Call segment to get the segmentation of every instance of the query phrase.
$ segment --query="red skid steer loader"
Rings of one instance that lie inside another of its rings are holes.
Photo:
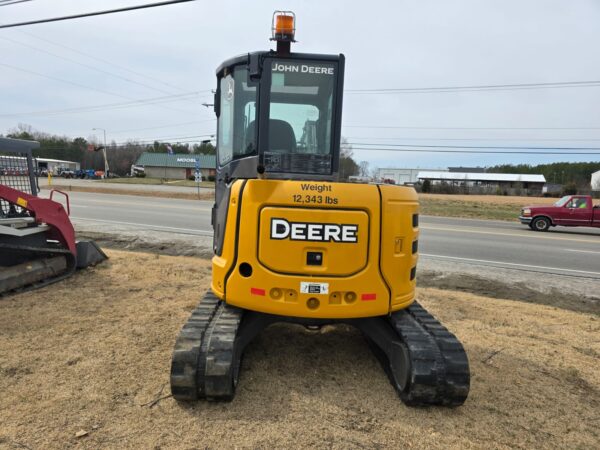
[[[108,258],[93,241],[76,241],[74,229],[69,217],[69,200],[67,195],[59,191],[52,191],[49,199],[38,197],[37,175],[38,170],[32,156],[32,150],[39,147],[38,142],[0,138],[0,296],[15,291],[21,291],[41,287],[68,277],[77,269],[96,264]],[[52,199],[55,192],[59,192],[65,196],[67,208]]]

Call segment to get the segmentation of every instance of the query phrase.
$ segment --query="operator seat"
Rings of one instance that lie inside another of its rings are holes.
[[[294,131],[291,125],[286,121],[275,119],[269,119],[269,151],[274,151],[284,153],[291,153],[296,151],[296,139]],[[255,141],[255,121],[251,121],[247,128],[246,141],[246,148]]]

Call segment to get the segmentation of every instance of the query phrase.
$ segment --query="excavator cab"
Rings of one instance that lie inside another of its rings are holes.
[[[290,48],[295,36],[295,16],[289,12],[274,13],[272,39],[277,42],[277,50],[251,53],[225,61],[217,70],[215,109],[217,117],[217,175],[212,219],[214,234],[211,288],[189,318],[176,342],[171,367],[171,390],[176,400],[230,400],[235,395],[244,349],[261,330],[275,322],[297,323],[311,327],[342,322],[361,329],[405,404],[458,406],[465,401],[469,388],[469,369],[466,355],[459,341],[415,301],[416,271],[418,256],[418,199],[413,187],[338,182],[344,65],[344,56],[291,53]]]
[[[294,41],[295,28],[291,28],[295,20],[293,13],[274,14],[273,39],[277,41],[277,50],[249,53],[226,61],[217,68],[217,89],[214,102],[217,119],[217,160],[216,199],[213,217],[215,252],[219,254],[223,244],[223,229],[232,180],[257,178],[336,181],[338,176],[345,55],[330,55],[290,53],[290,43]],[[283,24],[282,18],[293,21]]]

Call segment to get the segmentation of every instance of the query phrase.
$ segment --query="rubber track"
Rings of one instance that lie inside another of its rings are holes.
[[[430,335],[434,338],[444,360],[444,370],[445,376],[442,395],[442,404],[448,406],[458,406],[463,404],[468,395],[470,387],[470,373],[467,355],[461,342],[436,319],[419,304],[415,302],[409,309],[409,312]]]
[[[199,366],[204,364],[204,358],[201,358],[201,348],[205,340],[205,333],[221,301],[211,292],[207,292],[199,304],[193,311],[190,317],[183,327],[176,341],[172,359],[170,381],[172,394],[175,399],[183,401],[192,401],[204,397],[204,385],[203,380],[204,368]]]
[[[60,248],[38,247],[23,246],[8,244],[0,244],[0,251],[5,250],[9,250],[15,252],[34,253],[40,257],[43,255],[50,257],[64,255],[67,260],[67,269],[63,272],[53,277],[25,285],[7,292],[0,293],[0,297],[14,293],[22,293],[42,288],[70,277],[76,270],[76,263],[73,256],[69,250]]]
[[[204,394],[208,400],[224,400],[229,401],[233,399],[239,375],[240,356],[235,352],[236,337],[243,313],[241,309],[228,305],[223,302],[219,307],[210,325],[205,337],[206,346],[202,347],[201,358],[205,361],[204,374]]]
[[[433,405],[456,406],[463,404],[467,397],[469,390],[470,380],[468,359],[460,341],[419,304],[415,302],[409,308],[392,314],[390,320],[392,325],[408,349],[411,362],[408,385],[402,390],[394,383],[399,391],[402,400],[409,405]]]

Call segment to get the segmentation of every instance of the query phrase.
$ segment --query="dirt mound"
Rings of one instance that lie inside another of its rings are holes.
[[[600,297],[587,296],[577,296],[568,290],[561,290],[554,288],[546,292],[531,288],[526,282],[513,282],[496,280],[470,274],[460,273],[445,273],[434,271],[423,271],[419,274],[418,281],[420,286],[451,290],[471,293],[488,297],[503,299],[517,299],[521,301],[553,306],[574,311],[590,313],[600,316]]]
[[[420,289],[420,301],[454,331],[466,346],[472,369],[472,392],[465,405],[456,409],[406,407],[401,403],[359,333],[348,326],[326,327],[317,332],[290,325],[276,325],[265,330],[247,350],[237,397],[232,403],[180,405],[167,396],[171,350],[177,333],[209,283],[210,267],[206,260],[109,251],[111,260],[52,287],[0,300],[0,415],[0,448],[279,448],[300,447],[363,448],[593,448],[598,444],[598,411],[600,406],[599,341],[600,324],[596,316],[556,308],[431,289]]]

